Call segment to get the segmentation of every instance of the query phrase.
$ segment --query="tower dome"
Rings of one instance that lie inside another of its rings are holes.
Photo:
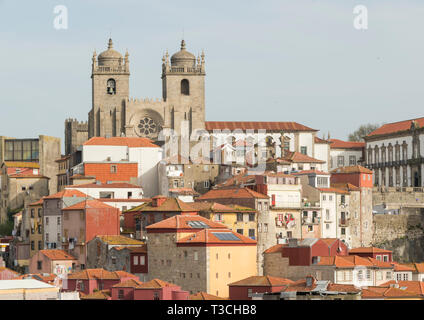
[[[195,67],[196,59],[196,57],[191,53],[186,50],[185,46],[185,42],[183,39],[181,42],[181,50],[178,52],[172,55],[171,60],[171,66],[179,66],[184,67],[182,66],[191,67]]]
[[[113,44],[112,39],[109,39],[108,45],[108,49],[105,51],[99,54],[98,58],[98,62],[100,66],[105,65],[119,65],[122,59],[122,55],[117,51],[113,49]]]

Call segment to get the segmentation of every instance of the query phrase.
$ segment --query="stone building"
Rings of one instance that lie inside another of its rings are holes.
[[[422,179],[422,174],[424,167],[423,154],[422,154],[424,139],[424,117],[385,124],[379,128],[367,135],[364,139],[366,143],[366,167],[374,171],[374,185],[380,187],[424,187],[424,179]]]
[[[228,284],[256,274],[257,270],[256,261],[256,241],[241,235],[230,230],[222,224],[212,221],[197,215],[178,215],[147,227],[148,237],[147,241],[149,265],[148,279],[159,278],[179,285],[184,289],[193,293],[202,291],[222,297],[229,297]]]
[[[188,121],[190,133],[197,129],[204,129],[205,113],[205,99],[204,88],[205,68],[204,53],[197,58],[191,53],[187,51],[185,41],[181,41],[181,50],[170,57],[167,52],[162,59],[162,99],[130,99],[129,90],[130,72],[128,51],[125,54],[125,58],[117,51],[113,49],[113,42],[109,39],[108,49],[98,55],[94,52],[92,60],[92,91],[93,95],[92,108],[88,116],[88,125],[84,122],[78,122],[74,119],[68,119],[65,123],[66,153],[72,153],[83,143],[85,139],[98,136],[103,137],[111,137],[124,135],[128,137],[147,137],[156,140],[162,128],[169,128],[180,132],[180,126],[183,120]]]

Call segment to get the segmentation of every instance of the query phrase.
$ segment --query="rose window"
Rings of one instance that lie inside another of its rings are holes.
[[[138,127],[140,131],[140,133],[146,135],[150,135],[156,132],[157,132],[157,126],[153,119],[152,119],[148,117],[145,117],[141,119],[139,124]]]

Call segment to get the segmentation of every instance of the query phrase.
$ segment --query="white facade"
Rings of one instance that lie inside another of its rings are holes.
[[[124,145],[122,146],[98,145],[83,145],[83,152],[82,156],[83,162],[104,161],[123,161],[138,162],[138,184],[142,186],[144,191],[144,196],[151,197],[158,194],[158,179],[157,164],[162,158],[162,148],[158,147],[129,147]]]
[[[362,154],[363,154],[361,150],[347,149],[330,149],[330,161],[329,167],[330,165],[330,171],[339,167],[353,166],[358,164],[356,163],[362,158]]]
[[[320,207],[322,208],[321,229],[322,238],[337,238],[337,203],[336,194],[332,192],[321,192],[320,197]]]
[[[319,160],[325,161],[325,163],[321,165],[320,166],[321,170],[325,171],[326,173],[329,169],[329,156],[330,148],[328,143],[315,143],[314,150],[314,158],[318,159]]]
[[[122,199],[143,199],[143,188],[134,185],[133,187],[113,187],[114,184],[110,184],[110,186],[102,184],[97,187],[91,186],[86,188],[85,185],[78,185],[66,186],[66,189],[70,189],[77,190],[92,197],[97,199],[101,198]]]

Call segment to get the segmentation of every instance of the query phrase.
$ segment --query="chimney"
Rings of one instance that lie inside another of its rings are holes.
[[[162,195],[159,195],[152,198],[152,205],[153,207],[157,207],[161,206],[166,200],[168,198]]]

